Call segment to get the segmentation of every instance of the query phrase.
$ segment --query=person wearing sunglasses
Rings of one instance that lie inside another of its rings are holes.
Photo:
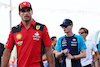
[[[87,37],[89,33],[88,29],[87,29],[83,27],[82,26],[79,30],[79,35],[80,35],[84,38],[86,45],[87,49],[86,50],[86,58],[82,58],[81,61],[82,66],[85,67],[94,67],[92,66],[96,67],[94,65],[97,60],[98,60],[98,55],[99,57],[98,51],[96,45],[93,41],[87,40],[86,37]],[[92,57],[92,51],[96,52],[95,53],[95,57],[93,61]]]
[[[86,47],[85,42],[82,36],[77,35],[72,32],[73,24],[72,20],[68,19],[65,19],[61,25],[60,25],[64,31],[65,35],[59,38],[56,45],[55,50],[56,51],[55,54],[56,58],[62,57],[63,61],[61,64],[61,67],[66,67],[67,63],[66,65],[66,59],[70,59],[71,61],[71,66],[74,67],[81,67],[80,59],[83,58],[87,57],[86,56]],[[70,67],[69,65],[68,67]]]
[[[5,45],[5,49],[3,55],[1,66],[2,67],[7,67],[7,64],[9,61],[11,53],[11,50],[14,44],[16,45],[17,49],[17,67],[43,67],[43,63],[42,58],[43,51],[41,50],[43,50],[43,46],[45,46],[45,51],[49,65],[49,67],[55,67],[55,63],[53,54],[52,47],[51,49],[52,42],[49,35],[48,30],[46,26],[46,25],[36,22],[32,17],[33,11],[31,4],[28,2],[25,1],[19,4],[19,16],[21,17],[21,21],[20,24],[19,24],[16,26],[12,27],[7,41]]]

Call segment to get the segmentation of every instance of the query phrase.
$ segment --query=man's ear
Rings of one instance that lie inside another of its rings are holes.
[[[89,33],[86,33],[86,37],[88,34]]]
[[[20,17],[20,13],[19,11],[19,15]]]
[[[19,15],[20,17],[20,13],[19,11]]]
[[[33,10],[31,12],[33,15]]]
[[[70,26],[73,27],[73,25]]]

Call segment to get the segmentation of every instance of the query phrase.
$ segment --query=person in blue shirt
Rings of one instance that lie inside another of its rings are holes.
[[[100,40],[99,38],[98,48],[99,56],[99,60],[98,64],[100,67]]]
[[[52,36],[51,38],[52,42],[52,47],[51,45],[55,59],[55,67],[61,67],[62,60],[61,56],[60,58],[56,58],[55,55],[55,48],[57,41],[57,37],[56,36]]]
[[[98,51],[100,55],[100,39],[98,45]]]
[[[60,25],[64,31],[65,35],[59,38],[56,45],[55,50],[56,51],[55,54],[56,58],[62,57],[63,61],[61,65],[62,67],[66,67],[66,63],[65,59],[68,58],[66,59],[71,59],[71,63],[72,67],[82,67],[80,61],[81,58],[85,58],[86,56],[86,45],[84,40],[82,36],[77,35],[72,32],[73,24],[73,22],[69,19],[65,19],[61,25]]]

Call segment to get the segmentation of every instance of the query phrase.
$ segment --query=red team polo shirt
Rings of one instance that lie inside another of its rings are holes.
[[[18,58],[17,63],[17,67],[40,67],[40,63],[41,59],[40,57],[41,53],[41,40],[42,40],[45,46],[45,47],[50,46],[51,46],[51,42],[52,43],[48,33],[47,27],[44,25],[43,31],[39,30],[41,27],[41,25],[35,26],[36,23],[34,19],[33,20],[29,29],[27,29],[22,25],[22,21],[19,26],[21,28],[20,31],[15,32],[17,33],[13,33],[12,29],[11,29],[8,40],[5,46],[5,48],[12,49],[12,46],[15,44],[17,48],[17,60]],[[33,26],[37,27],[36,28],[36,30],[33,29]]]

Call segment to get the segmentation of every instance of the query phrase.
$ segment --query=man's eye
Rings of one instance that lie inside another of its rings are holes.
[[[29,10],[31,9],[27,9],[27,12],[31,11]]]
[[[22,12],[25,12],[25,10],[22,10]]]

